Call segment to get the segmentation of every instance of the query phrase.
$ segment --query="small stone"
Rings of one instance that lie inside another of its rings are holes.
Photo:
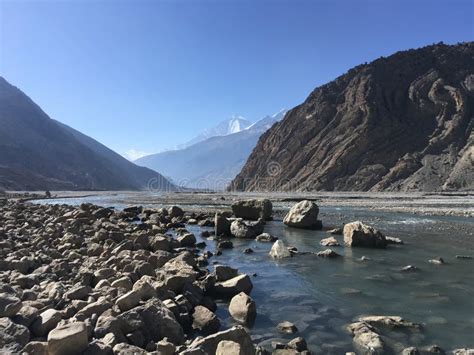
[[[339,254],[330,249],[326,249],[326,250],[318,252],[317,255],[319,257],[331,258],[335,258],[340,256]]]
[[[253,249],[249,248],[245,248],[247,249],[244,249],[243,253],[246,254],[250,254],[254,252]]]
[[[327,246],[340,246],[339,242],[333,237],[327,237],[329,238],[325,238],[320,241],[320,245]]]
[[[298,330],[296,326],[292,323],[288,321],[283,321],[277,325],[277,329],[282,333],[289,334],[293,334],[297,332]]]
[[[292,349],[296,350],[300,352],[307,350],[307,344],[304,338],[300,337],[298,337],[293,339],[286,345],[291,349]]]
[[[223,249],[229,249],[233,248],[233,243],[231,241],[227,240],[222,240],[217,243],[217,248],[218,250]]]
[[[269,253],[269,255],[273,258],[279,259],[284,258],[291,257],[291,253],[290,252],[285,245],[282,240],[277,240],[273,245]]]
[[[443,259],[444,258],[438,257],[433,259],[430,259],[428,262],[432,264],[439,265],[441,265],[445,263]]]
[[[279,239],[278,238],[269,234],[270,233],[262,233],[256,237],[256,241],[263,242],[274,242]]]
[[[419,270],[416,266],[412,265],[408,265],[404,267],[399,271],[404,272],[415,272]]]

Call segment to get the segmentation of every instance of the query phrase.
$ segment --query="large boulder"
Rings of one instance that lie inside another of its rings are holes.
[[[88,336],[86,324],[83,322],[75,322],[60,326],[52,330],[48,335],[48,349],[50,355],[60,355],[79,354],[88,348]]]
[[[199,305],[195,307],[193,314],[193,329],[199,330],[202,334],[207,335],[212,334],[219,331],[220,326],[220,322],[216,315],[207,308]]]
[[[343,230],[344,238],[344,245],[351,247],[363,247],[384,248],[388,245],[385,237],[383,233],[374,228],[370,226],[366,225],[359,221],[355,221],[345,225]]]
[[[217,282],[214,286],[214,292],[220,295],[225,296],[233,296],[241,292],[249,294],[253,286],[249,276],[245,274],[242,274],[222,282]]]
[[[241,354],[254,354],[255,352],[254,346],[250,337],[250,336],[244,328],[240,326],[236,326],[227,330],[219,332],[204,338],[198,338],[190,344],[189,349],[201,349],[207,354],[216,354],[219,343],[223,341],[231,341],[236,343],[240,345]]]
[[[231,223],[230,230],[231,233],[234,237],[239,238],[255,238],[257,234],[252,226],[251,226],[247,224],[242,220],[237,219],[239,220],[235,220]]]
[[[290,252],[283,242],[282,240],[277,240],[273,245],[269,253],[269,254],[272,258],[279,259],[283,258],[290,257],[292,256]]]
[[[31,328],[34,334],[41,337],[47,335],[49,331],[56,327],[56,325],[62,320],[61,312],[54,309],[48,309],[40,314],[38,318],[32,324]]]
[[[226,236],[230,234],[230,226],[231,224],[229,220],[224,216],[222,216],[216,213],[214,221],[215,227],[215,234],[216,236],[220,236],[222,235]]]
[[[307,200],[303,200],[292,207],[284,218],[283,222],[288,226],[291,227],[307,229],[322,229],[322,224],[320,220],[318,220],[319,209],[317,205],[312,202]]]
[[[232,204],[232,210],[234,214],[237,218],[241,218],[251,220],[257,220],[260,218],[264,220],[269,220],[272,216],[272,204],[270,200],[266,199],[261,200],[254,199],[248,200],[238,201]]]
[[[255,320],[256,316],[256,305],[253,299],[243,292],[241,292],[232,298],[229,307],[229,312],[232,317],[239,322],[246,324],[251,324]]]

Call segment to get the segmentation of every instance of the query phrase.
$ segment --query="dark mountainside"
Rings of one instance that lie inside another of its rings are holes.
[[[49,118],[33,101],[17,88],[9,84],[5,79],[0,77],[0,188],[10,190],[133,190],[146,188],[150,180],[153,188],[174,189],[174,186],[155,171],[135,165],[91,138],[86,136],[71,128]]]
[[[358,66],[333,81],[314,90],[304,103],[289,111],[283,120],[274,126],[262,136],[240,173],[232,183],[229,189],[250,191],[263,190],[298,190],[407,191],[474,190],[474,145],[473,122],[474,96],[474,42],[455,45],[438,44],[414,50],[399,52],[387,58],[380,58],[368,64]]]

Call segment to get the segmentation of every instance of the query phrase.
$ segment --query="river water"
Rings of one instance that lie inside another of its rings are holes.
[[[277,261],[269,258],[268,253],[272,243],[262,243],[251,240],[233,240],[234,248],[210,259],[210,269],[213,263],[220,263],[238,268],[242,272],[252,275],[254,287],[250,296],[256,301],[258,316],[250,331],[255,342],[270,347],[272,341],[287,341],[296,336],[304,336],[312,353],[342,354],[353,350],[352,339],[344,328],[360,315],[399,315],[407,320],[424,324],[422,330],[415,332],[391,332],[386,340],[399,350],[406,346],[424,346],[436,344],[447,351],[462,347],[474,348],[474,259],[457,259],[456,255],[474,255],[473,218],[436,216],[418,216],[413,214],[384,212],[346,207],[322,207],[319,215],[325,226],[338,226],[345,222],[360,220],[378,228],[387,235],[402,238],[405,245],[391,245],[386,249],[346,248],[342,246],[331,248],[344,257],[332,259],[320,258],[313,254],[301,255]],[[315,252],[326,249],[319,244],[320,240],[328,236],[325,231],[312,231],[287,228],[279,219],[266,224],[265,231],[282,239],[286,244],[297,247],[299,251]],[[86,201],[107,206],[124,207],[123,202],[116,204],[112,199],[91,196],[75,199],[37,201],[41,203],[66,203],[76,205]],[[293,336],[280,335],[275,326],[283,320],[292,321],[299,331]],[[220,302],[217,313],[225,327],[234,324],[227,311],[227,303]],[[196,226],[187,226],[200,242],[199,232],[208,229]],[[445,262],[444,266],[431,264],[428,260],[441,256]],[[419,269],[415,272],[401,272],[400,268],[412,264]],[[206,240],[208,250],[215,251],[214,241]],[[250,247],[255,251],[251,254],[244,254],[243,250]],[[343,236],[335,236],[341,244]],[[360,261],[363,255],[369,260]]]

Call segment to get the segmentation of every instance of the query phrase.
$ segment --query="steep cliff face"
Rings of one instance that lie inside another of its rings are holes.
[[[304,103],[289,111],[281,122],[274,126],[262,136],[240,173],[231,184],[230,189],[251,191],[260,190],[298,190],[410,191],[463,190],[474,190],[474,147],[473,124],[474,98],[474,41],[453,46],[440,44],[397,53],[387,58],[380,58],[371,63],[356,67],[335,80],[314,90]]]

